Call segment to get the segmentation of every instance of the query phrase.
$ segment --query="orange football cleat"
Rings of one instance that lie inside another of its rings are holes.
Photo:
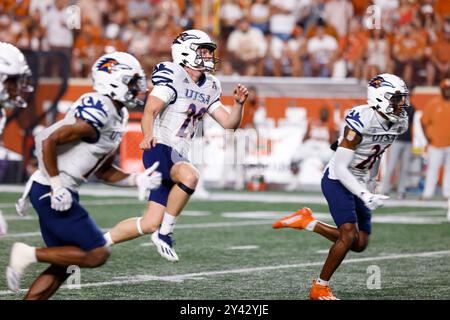
[[[273,223],[272,227],[276,229],[281,228],[286,228],[305,229],[311,221],[317,220],[312,216],[312,209],[305,207],[300,209],[294,213],[288,216],[282,218]]]
[[[330,287],[328,286],[324,286],[317,283],[316,284],[316,280],[313,280],[312,286],[310,290],[310,300],[341,300],[336,297],[333,294]]]

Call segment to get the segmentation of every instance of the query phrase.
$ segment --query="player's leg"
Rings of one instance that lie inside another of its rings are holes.
[[[320,279],[327,281],[329,281],[334,273],[341,263],[352,246],[355,240],[358,236],[357,224],[353,223],[345,223],[338,227],[339,232],[339,236],[336,242],[330,248],[328,256],[322,269],[320,275]]]
[[[370,224],[370,211],[366,208],[359,208],[358,198],[349,191],[337,180],[330,179],[328,170],[326,170],[321,183],[322,191],[328,203],[331,215],[337,227],[338,233],[338,237],[330,249],[326,260],[319,277],[314,281],[310,291],[310,299],[336,299],[328,285],[328,281],[339,266],[349,250],[353,248],[355,250],[363,250],[364,242],[368,243],[368,238],[364,234],[360,234],[358,226],[359,224],[357,212],[364,218],[364,225],[361,224],[361,230],[370,232],[368,221]]]
[[[198,172],[195,167],[186,161],[179,161],[173,165],[170,172],[171,181],[173,185],[167,197],[166,208],[162,218],[161,224],[157,232],[153,233],[151,238],[161,256],[170,261],[175,262],[179,260],[178,256],[173,248],[172,234],[178,217],[194,192],[199,178]]]
[[[344,223],[338,227],[339,233],[339,237],[330,249],[326,260],[323,266],[319,276],[315,281],[314,279],[310,292],[310,300],[333,300],[337,299],[333,294],[329,286],[329,282],[332,276],[344,259],[351,247],[358,233],[356,223]]]
[[[271,226],[276,229],[285,227],[311,231],[321,235],[334,243],[338,238],[340,233],[336,227],[317,220],[313,215],[311,209],[305,207],[292,214],[278,220]],[[342,197],[347,200],[343,203],[349,204],[345,207],[336,208],[336,212],[344,212],[348,211],[351,215],[352,209],[354,212],[354,196],[345,189],[338,181],[328,179],[328,169],[327,171],[322,179],[321,184],[322,190],[329,204],[336,206],[339,195],[342,194]],[[355,216],[353,221],[357,221]]]
[[[142,217],[135,217],[124,220],[120,222],[105,234],[104,236],[108,246],[114,244],[116,244],[134,239],[144,235],[155,232],[159,227],[163,218],[166,207],[163,205],[154,201],[149,201],[145,212]]]
[[[170,192],[168,198],[166,211],[161,225],[160,232],[162,234],[167,234],[173,231],[173,226],[174,226],[176,217],[178,217],[194,192],[198,182],[199,176],[197,169],[191,164],[184,161],[175,163],[171,170],[171,180],[175,183]]]
[[[446,198],[450,199],[450,147],[446,147],[444,153],[444,158],[445,156],[444,163],[444,175],[442,185],[443,183],[443,194]]]
[[[436,185],[439,177],[439,170],[443,160],[444,154],[442,148],[436,148],[430,145],[428,149],[429,155],[429,162],[427,171],[426,176],[424,189],[423,194],[423,199],[428,199],[432,198],[435,192]]]
[[[397,141],[391,146],[387,165],[386,172],[383,177],[381,188],[381,193],[384,194],[388,194],[391,190],[391,178],[399,158],[402,148],[402,147],[401,143]]]
[[[67,272],[67,268],[65,267],[55,265],[51,265],[51,266],[41,273],[31,286],[24,298],[24,300],[46,300],[50,298],[58,289],[71,274]]]
[[[354,210],[356,214],[357,218],[357,231],[356,236],[351,246],[350,250],[356,252],[360,252],[364,251],[367,247],[369,243],[369,238],[372,230],[371,225],[371,211],[367,208],[362,200],[355,196],[354,199]]]
[[[443,184],[443,196],[447,198],[448,206],[447,216],[447,220],[450,221],[450,147],[447,147],[445,153],[444,171]]]
[[[74,265],[83,268],[95,268],[101,266],[106,262],[109,256],[109,249],[103,246],[88,250],[84,250],[78,247],[72,246],[67,246],[44,248],[37,248],[21,243],[15,243],[12,248],[11,251],[9,264],[6,271],[8,286],[11,290],[15,291],[19,290],[20,284],[20,280],[26,269],[30,264],[38,262],[48,263],[63,267]]]
[[[412,144],[409,142],[403,142],[402,145],[402,150],[400,166],[400,170],[398,186],[397,190],[398,192],[398,198],[402,199],[405,195],[407,187],[407,184],[409,180],[409,172],[410,164],[412,160],[412,151],[411,153]]]
[[[170,178],[170,171],[173,165],[171,148],[165,145],[158,144],[149,150],[144,151],[143,156],[143,163],[145,168],[151,167],[155,162],[159,162],[158,170],[162,175],[163,180],[160,187],[150,192],[149,200],[146,211],[142,217],[133,217],[120,222],[104,235],[108,245],[116,244],[136,238],[156,231],[159,227],[163,218],[169,194],[173,184]]]
[[[39,184],[34,182],[30,192],[30,200],[39,217],[41,232],[47,248],[37,248],[21,243],[15,243],[11,249],[10,260],[7,270],[7,275],[8,285],[11,290],[19,290],[20,280],[26,268],[31,264],[37,262],[44,262],[60,266],[76,265],[80,267],[85,267],[92,268],[97,267],[105,263],[109,256],[109,250],[105,245],[106,243],[100,230],[89,216],[86,210],[78,203],[79,199],[77,194],[73,192],[73,202],[71,208],[64,212],[58,212],[52,209],[50,203],[50,187]]]

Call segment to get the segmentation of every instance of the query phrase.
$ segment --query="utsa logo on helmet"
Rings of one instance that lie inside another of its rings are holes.
[[[390,82],[386,81],[383,77],[379,76],[372,78],[369,83],[369,86],[373,87],[377,89],[381,87],[387,86],[393,88],[394,87]]]
[[[180,39],[182,41],[186,41],[192,39],[201,39],[197,36],[192,34],[188,34],[187,32],[182,32],[184,33],[180,33],[174,40],[173,43],[180,43]]]
[[[97,65],[97,70],[102,71],[109,73],[113,73],[112,72],[118,69],[125,69],[129,70],[132,68],[124,64],[119,63],[118,61],[112,58],[104,58],[106,59],[102,59]]]

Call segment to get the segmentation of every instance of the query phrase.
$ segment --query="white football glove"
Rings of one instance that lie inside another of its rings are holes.
[[[363,201],[367,208],[371,209],[369,210],[374,210],[379,207],[383,206],[383,200],[385,200],[389,199],[389,196],[384,195],[380,194],[374,194],[367,192],[362,192],[359,198]]]
[[[368,191],[372,193],[373,194],[377,192],[378,190],[379,182],[374,179],[370,179],[367,183],[367,187]]]
[[[70,209],[71,208],[73,199],[72,200],[72,195],[68,189],[66,188],[59,188],[55,190],[52,190],[51,199],[51,208],[57,211],[66,211]]]
[[[15,205],[16,211],[18,215],[22,216],[22,217],[27,215],[30,207],[30,202],[28,197],[26,198],[19,198],[16,204]]]
[[[147,169],[142,173],[137,175],[136,179],[136,183],[138,190],[138,197],[140,201],[144,201],[149,190],[157,189],[161,185],[162,179],[162,174],[155,169],[159,166],[159,162],[155,162],[151,167]]]

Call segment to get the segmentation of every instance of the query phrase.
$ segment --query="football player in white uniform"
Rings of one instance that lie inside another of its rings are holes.
[[[15,243],[12,248],[6,274],[9,289],[18,291],[20,279],[28,265],[35,262],[42,262],[52,264],[34,282],[26,295],[25,299],[47,299],[56,291],[69,275],[66,271],[67,266],[74,265],[91,268],[97,267],[105,263],[109,255],[109,251],[101,231],[80,204],[77,191],[80,185],[93,175],[108,184],[127,187],[135,186],[152,189],[158,187],[161,182],[161,174],[155,171],[156,164],[141,174],[127,174],[113,164],[114,157],[127,125],[128,115],[127,107],[143,106],[144,102],[140,99],[139,94],[145,96],[146,88],[145,74],[138,61],[130,53],[117,52],[101,56],[92,67],[93,85],[95,92],[84,94],[74,103],[64,118],[39,133],[36,138],[36,147],[39,169],[30,178],[23,196],[15,207],[20,215],[26,211],[28,197],[38,214],[42,236],[46,244],[47,248],[37,248],[21,243]]]
[[[171,50],[173,62],[162,62],[154,68],[152,79],[154,87],[148,98],[142,121],[142,129],[145,136],[139,147],[145,150],[143,156],[144,167],[148,167],[159,160],[159,170],[163,176],[162,186],[150,193],[147,211],[141,218],[131,218],[121,222],[105,235],[108,242],[112,244],[132,239],[146,234],[153,233],[151,238],[161,256],[172,262],[180,260],[173,249],[172,235],[176,220],[191,196],[194,192],[199,178],[197,169],[187,160],[190,144],[195,134],[198,124],[206,112],[225,129],[234,129],[238,128],[242,118],[244,104],[248,95],[248,89],[239,83],[234,90],[234,105],[230,112],[220,103],[221,87],[219,80],[209,73],[215,69],[216,60],[214,56],[216,45],[205,32],[198,30],[189,30],[180,34],[173,42]]]
[[[341,263],[348,251],[362,252],[367,247],[371,230],[371,211],[382,205],[387,196],[375,193],[373,181],[378,173],[379,161],[383,153],[395,140],[398,136],[406,131],[408,127],[408,117],[405,109],[408,105],[409,92],[403,80],[393,74],[382,74],[370,79],[368,86],[368,104],[355,107],[348,112],[345,119],[346,126],[343,134],[338,140],[337,150],[327,166],[321,183],[322,191],[328,203],[330,211],[337,228],[318,221],[313,217],[310,208],[303,208],[291,215],[278,220],[273,225],[274,229],[288,227],[298,229],[304,229],[318,233],[333,242],[326,260],[319,277],[313,283],[310,292],[310,299],[327,300],[336,299],[328,285],[329,280]]]
[[[5,108],[13,108],[15,107],[24,108],[28,105],[24,98],[25,95],[33,91],[33,87],[29,83],[29,79],[31,75],[30,69],[21,51],[13,45],[5,42],[0,42],[0,135],[1,135],[6,124],[6,115]],[[2,215],[1,209],[0,212],[0,235],[7,234],[7,224]]]

